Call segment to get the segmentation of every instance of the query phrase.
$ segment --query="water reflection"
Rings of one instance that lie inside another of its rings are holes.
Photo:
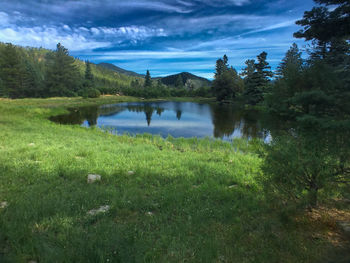
[[[63,115],[52,117],[51,120],[62,124],[76,124],[88,127],[92,126],[107,127],[116,130],[118,134],[126,132],[131,134],[144,133],[159,134],[164,137],[170,135],[174,137],[213,137],[228,140],[234,137],[257,138],[268,140],[271,128],[263,115],[257,111],[244,109],[230,105],[222,105],[201,103],[183,102],[139,102],[137,103],[122,103],[120,104],[88,107],[84,107],[76,109],[70,109],[71,113],[67,115]],[[270,121],[277,122],[274,119]]]

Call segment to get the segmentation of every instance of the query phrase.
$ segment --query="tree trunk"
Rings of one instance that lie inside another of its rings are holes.
[[[318,190],[317,186],[311,186],[308,194],[308,198],[309,206],[310,204],[311,208],[313,208],[317,207],[318,203]]]

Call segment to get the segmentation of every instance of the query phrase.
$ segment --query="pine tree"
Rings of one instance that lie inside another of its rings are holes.
[[[245,77],[246,78],[251,78],[256,69],[255,66],[255,60],[253,59],[249,59],[245,61],[246,67],[245,67],[240,75]]]
[[[90,89],[94,88],[94,78],[91,67],[91,63],[88,61],[86,61],[85,77],[84,86],[85,88]]]
[[[241,90],[240,83],[240,78],[237,73],[237,71],[228,65],[228,59],[226,55],[221,59],[217,60],[216,65],[216,69],[215,78],[213,84],[212,89],[218,101],[229,100],[235,98],[237,92]]]
[[[23,73],[23,78],[24,94],[22,94],[26,97],[41,97],[42,95],[42,80],[39,75],[38,70],[36,69],[31,61],[26,60],[24,63],[25,65],[25,70]]]
[[[21,59],[20,55],[15,46],[11,44],[7,44],[0,55],[1,55],[0,64],[1,62],[0,69],[0,78],[2,81],[2,96],[7,97],[15,98],[24,97],[24,87],[23,82],[24,82],[23,78],[25,73],[25,69]]]
[[[302,54],[299,49],[297,45],[298,44],[293,43],[292,47],[288,50],[280,65],[278,67],[276,72],[278,77],[281,78],[287,78],[291,75],[293,75],[301,71],[303,66],[303,60],[301,56]]]
[[[252,75],[255,76],[255,80],[256,84],[258,87],[262,87],[266,85],[269,81],[269,77],[270,79],[273,75],[271,68],[266,60],[267,58],[267,53],[265,52],[263,52],[257,56],[258,61],[259,62],[255,64],[256,71],[255,74]]]
[[[91,64],[88,60],[86,63],[85,78],[87,80],[93,82],[94,80],[94,78],[91,67]]]
[[[147,70],[145,78],[145,82],[144,86],[146,87],[150,87],[152,86],[152,82],[151,77],[149,70]]]
[[[263,94],[269,81],[269,78],[273,76],[271,68],[266,60],[267,56],[267,52],[263,52],[257,56],[258,63],[254,63],[254,72],[252,72],[253,69],[252,64],[252,60],[247,60],[247,67],[245,71],[250,72],[247,76],[245,91],[245,96],[248,104],[255,105],[263,100]]]
[[[227,71],[229,66],[228,65],[228,58],[225,54],[223,57],[223,58],[218,59],[216,62],[216,67],[215,78],[219,77],[220,76],[226,71]]]
[[[48,91],[48,96],[75,96],[80,87],[80,77],[79,72],[77,68],[74,63],[74,58],[70,56],[67,49],[59,43],[56,50],[51,58],[47,67],[46,84]]]

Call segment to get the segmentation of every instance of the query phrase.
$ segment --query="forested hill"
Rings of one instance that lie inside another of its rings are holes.
[[[100,63],[96,65],[103,68],[106,68],[115,72],[123,74],[128,76],[144,78],[145,76],[146,75],[139,74],[135,72],[126,70],[115,65],[110,63]]]
[[[87,62],[69,56],[68,50],[61,45],[57,45],[57,50],[53,51],[41,48],[22,47],[9,44],[0,43],[0,97],[20,98],[27,97],[75,96],[80,95],[88,90],[96,89],[101,93],[112,94],[130,87],[131,82],[137,80],[142,81],[141,78],[126,75],[107,68],[98,66],[92,63],[88,63],[91,77],[91,81],[86,79],[86,74]]]
[[[169,86],[173,86],[184,85],[189,81],[193,82],[196,85],[202,87],[202,86],[206,87],[210,87],[211,85],[211,81],[209,81],[209,80],[195,75],[187,72],[183,72],[178,74],[168,76],[166,77],[160,78],[162,83]],[[182,82],[182,84],[180,83],[177,82]]]

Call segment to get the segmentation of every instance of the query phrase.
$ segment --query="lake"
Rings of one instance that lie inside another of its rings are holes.
[[[181,137],[187,138],[192,137],[196,137],[200,138],[207,137],[219,138],[225,140],[230,140],[234,138],[259,138],[265,140],[270,140],[270,122],[265,115],[256,110],[247,110],[231,105],[220,105],[213,103],[177,102],[167,101],[160,102],[132,102],[109,105],[82,107],[83,108],[70,109],[70,114],[52,117],[51,120],[62,124],[70,124],[81,125],[85,127],[95,126],[112,131],[117,134],[122,134],[127,133],[132,135],[146,133],[159,135],[165,138],[169,135],[176,138]]]

